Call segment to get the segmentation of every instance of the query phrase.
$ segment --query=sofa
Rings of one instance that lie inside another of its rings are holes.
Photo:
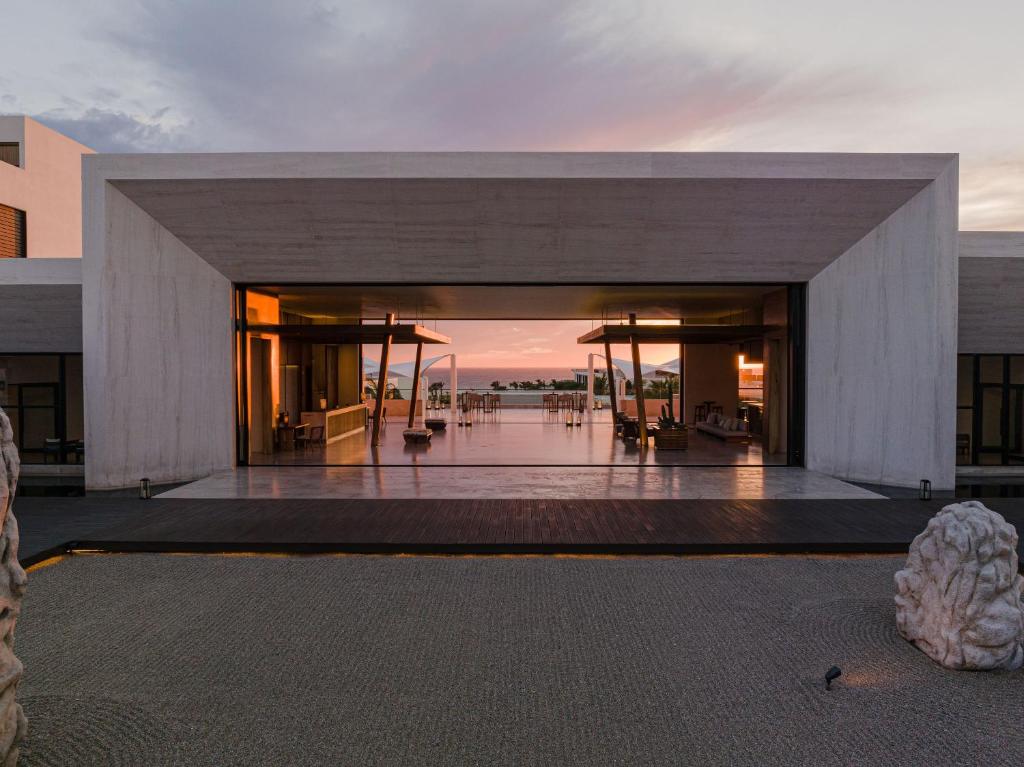
[[[748,425],[746,421],[738,418],[726,418],[722,414],[712,413],[707,419],[696,423],[695,428],[701,432],[729,442],[749,444],[750,440],[750,435],[748,431]]]

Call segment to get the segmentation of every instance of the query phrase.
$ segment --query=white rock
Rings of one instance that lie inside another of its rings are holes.
[[[948,505],[930,520],[928,526],[912,543],[905,568],[895,574],[897,615],[897,627],[901,635],[937,662],[949,668],[983,670],[1020,668],[1024,663],[1024,606],[1021,601],[1023,580],[1018,571],[1017,532],[1003,517],[975,500]]]
[[[20,743],[25,736],[27,725],[22,708],[16,701],[16,694],[23,670],[21,662],[14,654],[14,632],[27,582],[26,574],[18,562],[18,547],[19,539],[17,523],[13,513],[13,502],[20,469],[20,461],[13,440],[13,432],[7,415],[0,408],[0,518],[4,519],[0,538],[0,766],[13,767],[17,762]]]

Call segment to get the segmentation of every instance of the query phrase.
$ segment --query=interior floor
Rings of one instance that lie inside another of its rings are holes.
[[[570,427],[566,425],[566,412],[550,413],[537,409],[509,410],[503,412],[471,414],[472,427],[451,422],[450,410],[437,414],[448,421],[446,430],[434,432],[430,442],[424,445],[407,445],[402,436],[407,423],[404,418],[391,419],[382,429],[382,445],[372,448],[370,429],[325,445],[253,455],[250,465],[311,465],[330,466],[353,465],[410,465],[615,466],[656,465],[753,466],[786,464],[786,454],[766,454],[756,437],[747,445],[727,442],[690,428],[687,450],[660,450],[652,445],[645,451],[614,437],[609,411],[595,411],[592,419]]]
[[[299,466],[255,467],[221,472],[160,494],[160,498],[261,498],[300,499],[304,498],[395,499],[427,498],[612,499],[876,499],[884,496],[823,474],[796,467],[702,467],[650,466],[637,467],[415,466],[396,467],[370,466],[325,467]]]

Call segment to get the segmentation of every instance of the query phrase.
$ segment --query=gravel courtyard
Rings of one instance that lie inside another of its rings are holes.
[[[15,647],[27,670],[19,693],[31,725],[22,765],[398,765],[813,764],[817,765],[1020,764],[1024,761],[1024,672],[991,674],[945,672],[899,638],[893,626],[892,577],[902,558],[737,557],[684,559],[333,557],[119,555],[76,556],[32,573]],[[822,674],[834,663],[845,672],[829,693],[823,689]]]

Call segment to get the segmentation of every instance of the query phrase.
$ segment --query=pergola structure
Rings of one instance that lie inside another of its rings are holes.
[[[679,346],[680,376],[680,408],[683,403],[683,348],[685,344],[703,343],[708,344],[737,343],[762,338],[766,330],[770,330],[771,326],[757,325],[639,325],[635,313],[630,313],[628,324],[602,325],[579,337],[577,344],[604,344],[608,381],[614,381],[611,343],[628,343],[631,348],[634,377],[633,384],[637,407],[637,417],[642,447],[646,446],[648,438],[647,419],[643,388],[643,375],[639,351],[640,344],[674,344]],[[613,419],[617,418],[618,411],[614,387],[610,387],[611,408]],[[593,371],[591,371],[588,393],[593,391]],[[587,406],[594,407],[591,401]]]
[[[315,325],[295,324],[251,325],[247,328],[251,332],[278,334],[280,338],[326,344],[371,344],[380,343],[382,348],[373,422],[371,444],[377,447],[380,443],[380,431],[391,344],[416,344],[416,352],[408,427],[413,427],[416,411],[415,404],[419,396],[423,344],[448,344],[452,340],[448,337],[417,324],[405,325],[397,324],[395,314],[388,312],[384,324],[319,324]]]

